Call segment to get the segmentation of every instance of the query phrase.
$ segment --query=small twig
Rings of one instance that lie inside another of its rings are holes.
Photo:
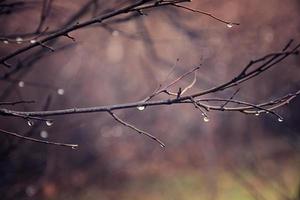
[[[35,101],[23,101],[25,100],[21,101],[9,102],[0,102],[1,107],[2,106],[5,105],[9,105],[24,104],[28,104],[35,103]]]
[[[38,41],[37,43],[43,47],[48,49],[53,52],[56,51],[51,47],[49,46],[44,44],[44,43]]]
[[[241,25],[238,23],[234,22],[226,21],[213,15],[210,13],[194,9],[184,6],[176,4],[171,4],[172,6],[180,8],[193,12],[202,14],[210,17],[218,21],[227,25],[232,25],[230,26],[237,25]]]
[[[150,138],[160,144],[161,147],[165,147],[165,144],[157,138],[151,134],[139,129],[132,125],[119,118],[119,117],[110,110],[106,111],[118,122],[127,127],[132,129],[140,134],[142,134]]]
[[[2,63],[5,67],[10,68],[13,66],[5,61],[2,62]]]
[[[283,49],[282,52],[284,52],[290,47],[294,40],[292,38],[286,45]]]
[[[194,78],[192,82],[190,83],[192,84],[190,84],[182,90],[181,95],[183,95],[183,94],[194,86],[197,80],[197,75],[195,70],[194,74]]]
[[[162,87],[161,83],[159,86],[152,94],[144,99],[143,102],[149,101],[150,100],[154,97],[162,93],[165,93],[169,95],[176,96],[177,96],[178,93],[175,93],[168,91],[168,87],[169,88],[174,85],[187,76],[194,72],[195,72],[200,69],[199,65],[198,67],[196,67],[189,71],[183,74],[173,81],[167,85],[163,87]],[[194,82],[193,80],[192,85],[193,87]],[[188,87],[187,91],[189,89]],[[195,81],[195,78],[194,79]]]
[[[200,110],[200,111],[204,117],[208,117],[208,116],[204,110],[201,108],[203,108],[207,111],[209,111],[209,109],[206,105],[205,107],[204,105],[199,103],[195,100],[193,99],[195,98],[190,97],[190,100],[195,107],[196,108],[199,110]]]
[[[76,39],[68,34],[67,32],[64,36],[70,39],[74,42],[76,42]]]
[[[230,101],[231,100],[233,99],[240,90],[241,89],[237,89],[233,94],[221,107],[222,110]]]
[[[54,142],[43,140],[38,139],[30,137],[20,135],[16,133],[7,131],[5,130],[0,129],[0,133],[1,132],[8,135],[16,137],[20,139],[22,139],[34,142],[45,144],[54,145],[58,146],[69,147],[73,149],[77,148],[79,146],[76,144],[72,144],[62,143]]]

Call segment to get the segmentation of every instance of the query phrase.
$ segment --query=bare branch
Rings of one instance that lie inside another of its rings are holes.
[[[161,147],[165,147],[165,144],[157,138],[151,134],[144,131],[140,129],[139,129],[132,125],[119,118],[116,114],[109,110],[110,111],[107,111],[116,121],[129,128],[139,133],[140,134],[142,134],[150,138],[156,142],[160,144]]]
[[[35,101],[15,101],[13,102],[0,102],[0,106],[7,105],[11,105],[24,104],[28,104],[35,103]]]
[[[79,146],[76,144],[72,144],[62,143],[54,142],[43,140],[38,139],[30,137],[20,135],[16,133],[7,131],[5,130],[0,129],[0,132],[4,134],[12,136],[20,139],[27,140],[33,142],[45,144],[58,146],[67,147],[74,149],[75,149]]]
[[[234,22],[226,21],[213,15],[213,14],[206,12],[194,9],[184,6],[176,4],[172,4],[172,6],[173,6],[187,10],[193,12],[202,14],[210,17],[220,22],[225,24],[229,27],[231,27],[235,25],[239,25],[239,23]]]

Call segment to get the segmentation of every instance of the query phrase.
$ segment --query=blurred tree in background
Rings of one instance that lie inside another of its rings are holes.
[[[255,199],[259,200],[276,199],[296,200],[300,197],[299,150],[300,116],[298,99],[288,101],[299,93],[294,92],[300,89],[299,74],[299,56],[294,56],[300,36],[300,4],[298,0],[282,1],[278,0],[226,1],[215,1],[199,0],[191,2],[175,1],[86,0],[82,1],[35,0],[31,1],[0,0],[0,106],[1,110],[0,125],[0,199],[7,199],[174,199]],[[244,82],[238,83],[227,89],[222,87],[207,94],[204,102],[191,96],[196,93],[209,90],[238,76],[251,60],[262,58],[262,63],[266,63],[275,54],[282,57],[271,69],[263,73],[264,68],[258,69],[257,75]],[[47,111],[81,108],[104,105],[122,105],[136,101],[130,108],[72,115],[62,114],[58,116],[38,115],[29,116],[17,112]],[[165,148],[135,133],[143,130],[142,134],[148,134],[164,142]],[[61,146],[42,144],[28,141],[19,135],[47,142],[58,141]],[[172,105],[142,105],[156,101],[167,101],[172,99]],[[278,106],[275,113],[267,107],[259,106],[264,102]],[[236,108],[241,106],[251,106],[231,113],[224,108]],[[242,105],[231,102],[236,99],[249,104]],[[79,144],[78,148],[62,147],[69,144]],[[156,95],[150,96],[166,86],[170,86]],[[208,99],[218,99],[223,101],[212,101]],[[296,41],[288,43],[291,38]]]

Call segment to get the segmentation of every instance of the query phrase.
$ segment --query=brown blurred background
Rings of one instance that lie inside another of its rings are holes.
[[[1,117],[0,124],[3,129],[38,138],[46,138],[50,140],[79,144],[79,149],[75,150],[26,142],[0,134],[0,199],[72,199],[76,200],[113,199],[254,199],[262,200],[279,199],[299,200],[300,191],[299,164],[300,100],[296,99],[287,106],[277,111],[286,118],[281,124],[271,115],[250,116],[239,113],[209,112],[210,121],[205,124],[200,113],[190,105],[161,106],[148,108],[142,111],[130,109],[117,112],[121,117],[156,136],[167,144],[165,149],[118,123],[105,113],[99,113],[54,117],[54,124],[50,127],[38,122],[32,127],[28,126],[25,120]],[[177,66],[168,81],[202,63],[195,86],[190,92],[206,89],[233,77],[251,60],[279,50],[291,39],[300,40],[300,2],[296,0],[254,0],[250,1],[238,0],[196,0],[185,5],[240,24],[231,28],[207,16],[172,7],[157,8],[145,11],[146,17],[135,14],[128,20],[125,15],[105,21],[103,26],[95,25],[70,33],[76,39],[75,43],[65,36],[47,44],[57,50],[52,53],[47,49],[38,47],[10,61],[17,68],[9,69],[1,68],[0,101],[35,100],[35,104],[13,106],[8,108],[27,110],[57,109],[115,104],[138,101],[148,96],[166,77],[178,59]],[[243,84],[237,98],[255,103],[273,99],[300,88],[299,75],[299,57],[290,57],[267,73]],[[43,28],[49,27],[48,32],[60,27],[84,21],[131,2],[129,1],[71,1],[67,2],[52,0]],[[23,3],[11,7],[8,13],[1,11],[0,20],[0,37],[30,39],[30,33],[35,32],[39,23],[43,1],[18,1]],[[6,44],[1,41],[0,48],[1,57],[21,47],[26,46],[28,42]],[[214,94],[218,97],[229,98],[234,90]],[[193,77],[188,77],[176,86],[184,86],[191,82]],[[5,0],[0,3],[11,3],[16,1]]]

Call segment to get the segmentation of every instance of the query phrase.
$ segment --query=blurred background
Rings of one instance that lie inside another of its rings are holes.
[[[271,115],[252,116],[233,112],[209,112],[209,122],[204,122],[201,113],[191,105],[183,105],[148,107],[142,111],[129,109],[116,112],[121,118],[158,137],[167,145],[163,150],[159,145],[114,121],[107,113],[96,113],[53,117],[55,123],[50,127],[38,121],[31,127],[23,119],[0,117],[0,129],[47,140],[80,144],[77,150],[27,142],[0,134],[0,199],[54,199],[58,200],[131,199],[171,199],[191,199],[300,200],[300,163],[299,150],[300,114],[299,110],[300,100],[296,100],[277,111],[285,118],[281,123]],[[296,0],[254,0],[250,1],[230,0],[197,0],[185,5],[195,9],[208,12],[222,19],[241,23],[237,26],[229,27],[207,16],[173,7],[162,7],[144,11],[145,16],[138,13],[122,15],[99,24],[69,33],[77,42],[63,36],[46,44],[56,50],[52,53],[46,48],[37,47],[8,61],[15,67],[9,69],[1,66],[0,101],[35,100],[36,104],[25,104],[6,107],[17,110],[47,110],[116,104],[139,101],[150,95],[159,83],[171,81],[192,68],[201,64],[196,83],[189,93],[209,88],[232,78],[251,60],[282,49],[290,39],[300,40],[300,2]],[[47,33],[91,18],[116,9],[133,2],[124,0],[106,1],[98,0],[56,1],[25,1],[1,0],[0,5],[0,53],[1,57],[29,44],[30,40],[39,32]],[[266,73],[241,85],[241,89],[235,98],[255,103],[271,100],[300,88],[300,58],[296,56],[287,59]],[[235,90],[214,93],[215,97],[229,98]],[[184,87],[192,81],[192,76],[184,79],[173,88]],[[167,76],[176,64],[172,75]],[[157,99],[167,97],[163,95]]]

